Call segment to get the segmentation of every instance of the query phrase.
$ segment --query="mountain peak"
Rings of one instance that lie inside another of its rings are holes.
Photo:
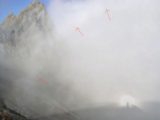
[[[45,6],[38,0],[33,0],[33,1],[28,7],[21,11],[19,15],[15,16],[13,13],[9,14],[7,18],[0,24],[0,32],[5,31],[5,34],[1,34],[0,37],[0,41],[3,41],[9,39],[13,41],[13,39],[14,37],[16,41],[21,38],[19,38],[19,37],[26,33],[30,31],[36,30],[40,32],[48,30],[50,25],[47,24],[51,24],[49,22],[48,15]],[[16,43],[17,45],[17,42]]]
[[[32,0],[32,4],[39,3],[40,3],[40,0]]]

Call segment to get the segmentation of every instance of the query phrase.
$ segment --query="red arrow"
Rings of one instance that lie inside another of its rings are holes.
[[[83,36],[85,35],[81,32],[81,31],[79,27],[77,27],[76,26],[75,31],[80,33],[82,37]]]
[[[39,77],[38,80],[40,82],[44,84],[48,84],[48,81],[47,80],[42,78],[43,77]]]
[[[111,21],[111,14],[109,9],[106,9],[105,13],[107,14],[109,21]]]

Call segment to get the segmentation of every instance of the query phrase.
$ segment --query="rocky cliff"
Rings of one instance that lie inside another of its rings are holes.
[[[0,76],[0,102],[0,112],[1,110],[0,116],[1,118],[1,114],[4,114],[4,110],[8,111],[10,115],[14,116],[15,114],[15,120],[22,118],[23,119],[27,119],[22,115],[31,116],[31,114],[27,114],[26,111],[28,110],[22,110],[22,112],[19,108],[19,104],[21,106],[23,103],[23,99],[21,100],[22,104],[18,103],[16,99],[21,99],[21,98],[17,98],[23,94],[22,90],[16,84],[19,82],[20,83],[20,76],[25,73],[26,75],[24,68],[20,67],[22,64],[27,67],[29,64],[24,64],[28,62],[25,61],[30,61],[30,65],[35,63],[30,59],[35,51],[37,51],[36,46],[40,46],[40,44],[41,44],[49,38],[53,38],[51,31],[52,31],[52,25],[50,21],[46,10],[44,5],[41,2],[37,1],[33,1],[31,4],[18,15],[17,16],[12,13],[0,24],[0,55],[1,53],[0,60],[0,71],[1,69]],[[15,92],[18,90],[19,92]],[[20,118],[16,118],[19,116]],[[21,91],[22,93],[19,93]]]
[[[13,47],[18,46],[16,45],[24,44],[24,40],[25,42],[27,41],[26,39],[31,36],[36,36],[31,32],[36,31],[34,33],[46,35],[51,29],[50,28],[51,25],[50,25],[47,13],[45,7],[42,3],[38,1],[34,1],[25,9],[17,16],[15,16],[12,12],[0,25],[0,42],[1,44],[10,45]]]

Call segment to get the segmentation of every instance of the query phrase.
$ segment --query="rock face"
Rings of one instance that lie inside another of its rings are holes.
[[[76,96],[71,87],[65,82],[61,82],[61,75],[57,74],[57,72],[59,69],[60,57],[63,56],[58,54],[61,44],[55,44],[55,40],[52,22],[51,21],[43,4],[36,0],[35,0],[17,16],[10,14],[0,25],[0,100],[3,100],[0,103],[0,111],[6,109],[11,114],[15,114],[15,116],[19,116],[23,119],[30,118],[39,118],[45,116],[52,115],[52,113],[58,114],[61,112],[68,112],[68,106],[75,106],[77,101],[76,100],[81,101],[81,98]],[[73,100],[73,98],[76,102],[69,102]],[[63,50],[60,51],[63,52]]]
[[[35,51],[37,51],[35,46],[39,43],[38,46],[44,42],[42,41],[47,41],[47,38],[51,38],[53,37],[51,33],[52,31],[52,25],[47,14],[45,7],[42,3],[37,0],[35,0],[25,9],[17,16],[11,13],[0,25],[0,55],[1,53],[0,60],[0,71],[1,69],[0,76],[0,102],[0,111],[7,109],[8,113],[9,113],[13,115],[16,113],[13,113],[14,110],[19,112],[18,105],[22,106],[21,105],[23,102],[20,104],[17,102],[15,102],[19,93],[15,92],[18,90],[19,92],[23,89],[18,89],[18,86],[16,89],[16,83],[19,82],[18,79],[25,73],[22,69],[21,65],[19,64],[23,64],[27,66],[25,58],[30,58]],[[18,115],[15,115],[15,119],[18,120]],[[22,115],[23,113],[25,117],[26,111],[25,113],[22,109]],[[14,96],[16,93],[15,99],[12,97],[12,93]],[[18,82],[13,82],[13,80],[18,80],[16,81]],[[8,107],[5,107],[4,109],[4,105]],[[19,73],[17,71],[18,69]],[[21,115],[20,118],[22,117]],[[26,118],[21,118],[24,119]]]
[[[31,4],[17,16],[11,13],[4,21],[4,22],[1,23],[0,28],[0,42],[6,42],[12,45],[18,44],[18,42],[22,42],[21,36],[23,36],[28,33],[29,36],[29,31],[34,30],[32,29],[36,29],[40,32],[44,32],[42,33],[49,32],[47,31],[49,27],[47,17],[47,13],[43,4],[37,1],[36,1]]]

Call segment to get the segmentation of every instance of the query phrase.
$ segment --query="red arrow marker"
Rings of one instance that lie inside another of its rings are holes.
[[[44,84],[48,84],[48,81],[47,80],[42,78],[38,78],[38,81]]]
[[[81,36],[85,36],[84,35],[81,31],[79,27],[77,27],[76,26],[75,31],[80,33]]]
[[[107,14],[109,21],[111,21],[111,13],[109,9],[106,9],[105,13]]]

